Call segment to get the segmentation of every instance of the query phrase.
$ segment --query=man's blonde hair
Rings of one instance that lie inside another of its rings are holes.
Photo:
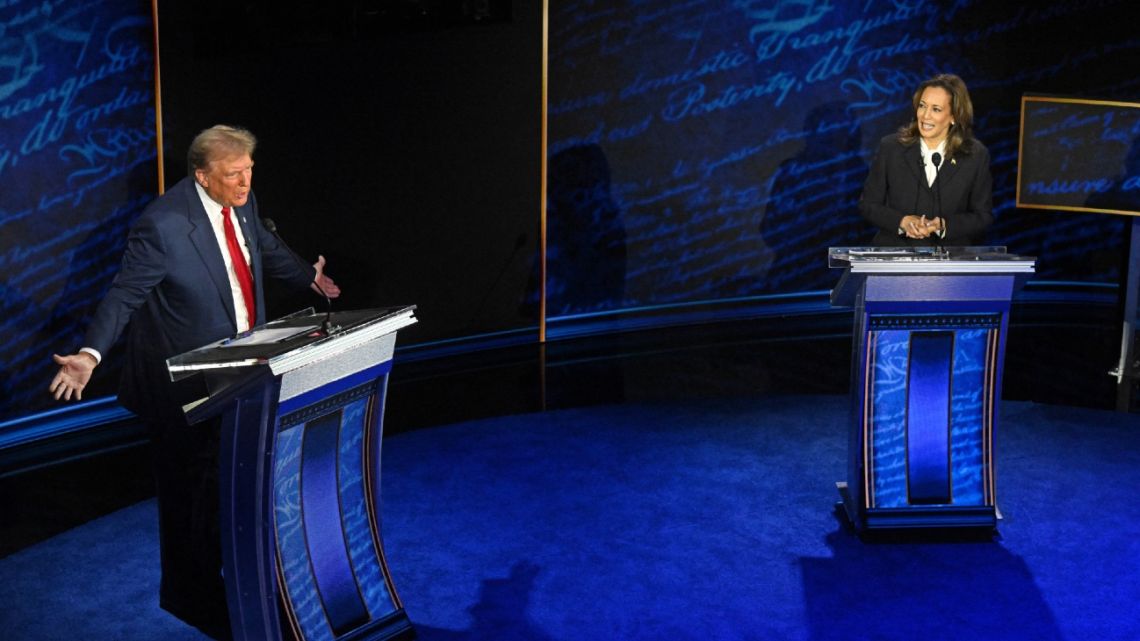
[[[223,157],[238,155],[248,155],[252,157],[257,143],[256,137],[249,131],[243,128],[224,125],[216,125],[202,131],[193,139],[188,152],[188,175],[193,176],[198,169],[206,170],[211,161]]]

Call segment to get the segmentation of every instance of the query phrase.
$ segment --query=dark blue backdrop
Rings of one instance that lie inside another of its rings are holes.
[[[87,319],[117,269],[128,225],[157,191],[151,14],[149,3],[136,0],[106,0],[99,2],[0,2],[0,264],[3,313],[0,318],[0,419],[47,404],[52,352],[69,353],[78,348]],[[102,380],[115,380],[113,360]]]
[[[548,316],[826,289],[834,283],[823,256],[827,246],[865,243],[872,235],[854,209],[877,140],[909,119],[909,95],[919,80],[945,70],[965,77],[977,108],[976,133],[992,152],[997,220],[988,240],[1040,258],[1038,279],[1117,284],[1124,251],[1125,217],[1014,208],[1020,97],[1026,92],[1137,100],[1140,87],[1133,65],[1140,43],[1124,0],[1072,0],[1052,3],[900,0],[751,2],[744,0],[584,0],[550,2]],[[540,46],[537,8],[514,3],[509,21],[369,36],[337,12],[355,3],[326,3],[319,16],[329,28],[315,31],[290,7],[292,21],[262,19],[293,5],[255,2],[240,16],[222,2],[204,2],[212,17],[230,16],[254,35],[237,43],[209,38],[214,22],[197,17],[199,5],[165,4],[164,55],[168,148],[181,151],[195,131],[219,121],[250,126],[260,137],[258,197],[302,255],[327,254],[348,308],[417,302],[424,320],[407,338],[412,342],[459,337],[478,332],[533,328],[537,288],[530,256],[537,251],[539,122]],[[0,262],[4,311],[0,351],[0,420],[49,406],[50,354],[77,348],[86,320],[116,270],[127,227],[156,190],[150,3],[108,0],[97,2],[0,3]],[[116,361],[112,354],[90,394],[113,392]],[[180,158],[167,175],[180,176]]]
[[[1020,96],[1027,91],[1136,99],[1138,80],[1126,60],[1135,58],[1140,41],[1125,29],[1127,3],[1108,0],[1051,3],[899,0],[832,1],[828,0],[650,2],[631,0],[552,2],[550,42],[550,315],[557,316],[599,310],[830,288],[835,278],[826,268],[826,247],[868,242],[873,232],[857,215],[856,203],[878,140],[910,119],[910,94],[920,81],[942,71],[960,74],[969,85],[976,110],[976,134],[992,151],[997,221],[987,241],[1042,258],[1037,278],[1116,282],[1126,226],[1120,217],[1014,210]],[[599,287],[583,288],[576,277],[594,273]]]

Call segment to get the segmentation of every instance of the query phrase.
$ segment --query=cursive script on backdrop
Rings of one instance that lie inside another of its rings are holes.
[[[1117,24],[1128,4],[1120,0],[1074,0],[1063,3],[983,3],[972,0],[866,0],[848,3],[831,0],[696,0],[674,3],[629,0],[604,3],[584,1],[552,3],[550,27],[550,155],[585,144],[598,148],[612,177],[613,205],[626,237],[624,299],[605,304],[622,307],[829,288],[826,247],[867,242],[873,234],[857,214],[857,199],[877,141],[910,120],[910,94],[920,81],[942,71],[961,74],[974,93],[978,137],[991,149],[998,220],[993,232],[1021,242],[1030,255],[1068,226],[1106,230],[1119,223],[1110,219],[1053,221],[1051,229],[1038,229],[1014,208],[1018,115],[1014,106],[1021,93],[1043,85],[1081,87],[1094,81],[1104,91],[1127,91],[1138,82],[1116,62],[1140,49],[1136,37]],[[585,310],[555,296],[549,301],[553,316]],[[1065,46],[1031,47],[1046,33],[1066,34]],[[548,245],[571,245],[576,237],[550,235]],[[574,173],[548,174],[551,190]],[[1088,277],[1111,280],[1113,267]],[[1107,239],[1104,252],[1119,251],[1119,244]]]
[[[6,365],[0,377],[0,420],[45,405],[50,352],[77,349],[90,312],[111,282],[129,225],[156,192],[156,150],[151,17],[140,3],[126,0],[87,1],[43,0],[35,2],[0,2],[0,267],[6,275],[0,291],[6,313],[0,323],[0,358]]]

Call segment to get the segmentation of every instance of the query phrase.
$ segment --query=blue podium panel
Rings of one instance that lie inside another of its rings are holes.
[[[861,401],[868,411],[860,431],[867,435],[867,460],[863,465],[866,487],[864,508],[899,508],[915,505],[994,505],[987,484],[986,464],[992,446],[986,408],[995,392],[985,381],[994,381],[990,345],[997,337],[999,318],[989,317],[996,325],[989,329],[957,329],[946,331],[923,329],[873,329],[869,332],[866,370],[869,378],[868,395]]]
[[[388,573],[381,537],[380,473],[383,412],[397,329],[415,323],[410,307],[323,315],[307,312],[275,321],[244,335],[202,348],[167,361],[173,377],[205,373],[210,396],[185,408],[192,423],[220,413],[223,417],[220,464],[222,552],[231,628],[235,640],[390,641],[415,636]]]
[[[316,395],[322,399],[279,416],[273,484],[275,525],[286,615],[300,639],[336,639],[367,624],[396,614],[402,607],[388,577],[379,528],[380,518],[373,482],[380,467],[379,450],[370,446],[380,441],[380,413],[387,374],[385,367],[376,379],[342,391],[330,389]]]
[[[1002,362],[1010,301],[1025,274],[1032,272],[1034,260],[1008,255],[1000,248],[907,249],[841,248],[831,250],[832,265],[847,269],[832,294],[832,304],[855,307],[852,364],[852,404],[847,481],[839,485],[846,513],[858,529],[949,528],[959,527],[994,528],[997,522],[994,470],[994,427],[1000,395]]]
[[[951,502],[950,479],[950,440],[949,423],[951,413],[949,399],[954,333],[942,331],[914,332],[910,337],[910,353],[908,377],[907,422],[907,499],[910,504],[946,504]]]

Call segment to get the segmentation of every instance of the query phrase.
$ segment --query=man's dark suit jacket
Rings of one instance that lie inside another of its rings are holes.
[[[98,307],[86,335],[84,345],[106,354],[128,325],[126,361],[121,378],[119,401],[126,407],[150,421],[180,420],[180,405],[188,399],[184,391],[169,383],[165,359],[235,334],[238,328],[224,257],[192,179],[187,176],[150,204],[131,228],[121,267],[110,289]],[[264,321],[264,277],[271,276],[297,288],[307,288],[316,272],[297,257],[261,224],[255,198],[251,191],[247,204],[235,209],[250,255],[259,321]]]
[[[882,139],[865,184],[859,206],[861,215],[879,229],[872,243],[879,246],[931,245],[933,240],[914,240],[898,234],[899,223],[905,215],[925,215],[929,218],[942,217],[946,225],[946,236],[938,242],[946,246],[977,245],[983,233],[993,221],[992,210],[992,179],[990,171],[988,150],[975,139],[968,155],[960,152],[951,159],[943,162],[933,185],[928,188],[918,141],[910,145],[900,144],[896,133]]]

